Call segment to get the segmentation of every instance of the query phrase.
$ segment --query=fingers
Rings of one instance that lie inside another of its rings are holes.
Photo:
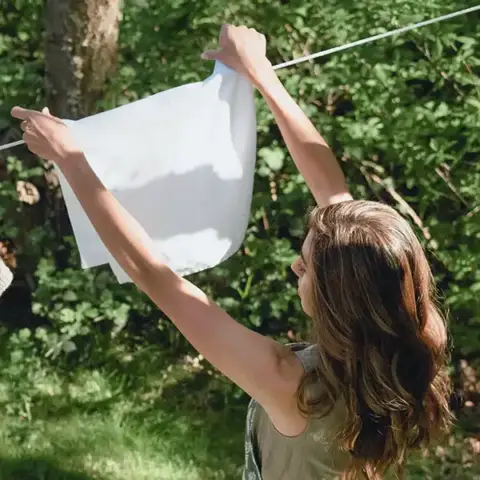
[[[236,26],[229,24],[223,24],[220,33],[220,49],[216,50],[206,50],[200,57],[205,60],[221,61],[224,54],[224,48],[231,42],[239,41],[242,38],[253,39],[260,40],[266,48],[266,37],[253,28],[249,28],[246,26]]]
[[[32,114],[37,113],[33,111],[25,109],[17,106],[12,109],[11,114],[13,117],[22,120],[26,120],[32,116]]]
[[[201,56],[202,59],[206,60],[215,61],[220,60],[221,56],[222,55],[220,50],[206,50]]]
[[[28,144],[30,142],[34,139],[34,137],[31,133],[27,132],[25,132],[22,137],[24,141]]]
[[[41,112],[43,116],[47,117],[53,121],[60,124],[63,124],[63,122],[58,118],[50,113],[50,111],[48,107],[44,107]]]
[[[29,149],[31,150],[32,144],[33,144],[35,140],[35,136],[30,133],[24,133],[22,138]]]
[[[54,118],[51,114],[47,106],[43,108],[41,113],[37,111],[33,110],[26,109],[17,106],[12,109],[11,114],[13,117],[22,120],[27,120],[31,118],[42,114],[49,117]]]

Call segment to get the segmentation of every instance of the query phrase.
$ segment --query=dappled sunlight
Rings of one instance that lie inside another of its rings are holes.
[[[172,480],[188,478],[193,480],[234,478],[241,468],[244,407],[241,402],[235,407],[226,408],[221,389],[226,383],[209,375],[183,368],[189,364],[184,359],[176,363],[152,362],[152,371],[142,371],[142,378],[148,378],[149,382],[132,389],[126,373],[114,375],[108,369],[72,372],[66,377],[49,375],[54,381],[52,385],[42,384],[29,390],[30,419],[20,415],[3,417],[0,444],[5,460],[35,456],[44,459],[43,463],[30,463],[41,466],[56,479],[71,477],[55,476],[58,465],[78,473],[78,478],[107,478],[111,480],[144,479],[150,478]],[[21,398],[12,393],[6,403],[10,405]],[[211,455],[214,451],[221,455]]]

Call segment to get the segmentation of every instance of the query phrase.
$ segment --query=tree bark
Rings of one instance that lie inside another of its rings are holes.
[[[116,65],[120,12],[120,0],[46,0],[45,7],[46,37],[45,51],[47,103],[53,115],[66,119],[78,119],[95,113],[96,104],[104,92],[108,78],[114,72]]]

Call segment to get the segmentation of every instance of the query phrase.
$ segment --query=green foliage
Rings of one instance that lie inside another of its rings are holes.
[[[477,194],[480,188],[479,145],[476,129],[480,115],[479,59],[475,53],[478,26],[471,15],[278,72],[285,84],[320,129],[341,160],[355,196],[379,199],[395,204],[408,217],[417,216],[416,227],[425,246],[431,251],[432,263],[450,311],[456,346],[465,354],[480,350],[480,338],[468,334],[480,321],[479,273],[480,227]],[[249,0],[234,3],[222,1],[192,3],[182,0],[161,2],[125,2],[122,21],[119,69],[99,109],[111,108],[187,82],[199,81],[207,76],[213,67],[199,59],[202,49],[213,46],[221,22],[247,23],[268,34],[270,41],[269,54],[273,63],[379,32],[461,7],[458,2],[434,3],[403,2],[401,10],[394,2],[378,0],[375,10],[343,2],[308,3],[284,2],[274,5],[262,1],[254,8]],[[303,234],[303,219],[312,200],[293,165],[265,103],[258,98],[259,156],[251,222],[243,251],[213,271],[196,276],[203,287],[207,288],[236,318],[269,333],[284,334],[291,327],[302,331],[304,322],[295,297],[295,280],[287,270]],[[129,314],[143,315],[142,300],[137,296],[135,305],[115,296],[130,289],[117,288],[107,273],[82,272],[75,254],[69,226],[65,227],[66,213],[42,180],[45,169],[21,151],[22,161],[8,157],[7,180],[0,187],[0,210],[4,215],[1,236],[19,245],[19,253],[37,277],[33,300],[34,313],[46,319],[57,335],[51,342],[74,341],[76,336],[87,336],[99,319],[109,321],[114,332],[122,329]],[[35,108],[42,103],[42,46],[39,26],[42,2],[16,2],[1,12],[0,23],[7,27],[0,33],[1,81],[0,122],[5,133],[18,132],[6,114],[16,102]],[[41,187],[43,214],[21,231],[20,217],[29,209],[16,200],[15,183],[24,178]],[[67,260],[57,261],[62,251]]]
[[[37,270],[37,288],[33,297],[32,310],[34,314],[47,318],[53,328],[53,332],[49,332],[45,327],[37,329],[36,338],[44,343],[46,350],[46,355],[55,357],[62,352],[71,353],[77,350],[76,342],[82,337],[89,337],[95,333],[102,333],[94,326],[104,322],[109,325],[102,330],[109,333],[110,338],[115,338],[122,332],[126,325],[132,310],[135,309],[137,314],[146,317],[151,313],[151,304],[146,302],[139,292],[130,287],[125,288],[117,285],[109,271],[96,272],[67,269],[58,272],[51,259],[43,258],[39,263]]]

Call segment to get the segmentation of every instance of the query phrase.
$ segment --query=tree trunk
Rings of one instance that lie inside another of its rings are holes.
[[[46,44],[45,48],[47,103],[53,115],[67,119],[78,119],[95,113],[96,103],[103,94],[108,77],[112,74],[116,66],[120,13],[119,0],[46,0],[45,9],[46,31]]]

